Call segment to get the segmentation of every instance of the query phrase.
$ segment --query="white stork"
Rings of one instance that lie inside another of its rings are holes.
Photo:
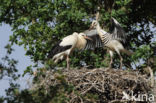
[[[72,52],[73,50],[77,48],[77,49],[82,50],[86,48],[87,40],[87,39],[90,40],[92,40],[83,33],[79,33],[79,34],[76,32],[72,33],[74,34],[65,37],[61,40],[53,47],[49,53],[48,58],[52,58],[52,60],[56,63],[60,60],[64,59],[65,57],[66,59],[67,65],[67,69],[69,69],[70,68],[69,63],[69,56]]]
[[[110,33],[107,32],[102,29],[101,29],[100,25],[98,21],[98,13],[96,16],[96,20],[93,20],[91,25],[90,28],[91,29],[96,28],[98,34],[101,40],[101,41],[97,41],[95,42],[100,42],[102,41],[103,45],[103,47],[107,47],[110,54],[111,60],[109,66],[110,69],[113,62],[113,52],[116,51],[120,58],[120,69],[122,69],[122,63],[123,59],[120,53],[121,52],[126,53],[124,54],[130,55],[133,53],[129,51],[124,48],[121,42],[125,42],[126,36],[124,31],[120,24],[118,23],[116,19],[112,18],[113,26],[113,31]],[[88,34],[87,36],[91,38],[92,38],[92,36],[96,37],[94,36],[96,35],[89,36]]]

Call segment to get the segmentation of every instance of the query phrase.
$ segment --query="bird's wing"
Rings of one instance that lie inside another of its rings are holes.
[[[55,55],[69,49],[73,46],[72,45],[60,46],[60,44],[62,41],[61,39],[58,43],[57,41],[57,45],[56,43],[53,48],[50,50],[47,57],[50,58],[51,58]]]
[[[94,30],[87,30],[83,32],[85,34],[93,40],[87,40],[86,47],[83,49],[92,49],[96,48],[103,47],[103,44],[98,34],[96,29],[92,29]]]
[[[70,35],[63,38],[63,39],[57,42],[57,44],[55,44],[53,48],[49,51],[48,58],[52,58],[53,56],[57,54],[65,51],[71,48],[72,48],[72,47],[76,42],[77,39],[76,38],[74,35]]]
[[[114,18],[112,18],[112,26],[113,30],[111,34],[112,34],[112,38],[118,40],[123,41],[121,42],[125,42],[126,36],[124,29],[123,29],[118,21]]]

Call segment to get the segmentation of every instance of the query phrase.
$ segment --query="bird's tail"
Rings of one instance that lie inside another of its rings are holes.
[[[60,54],[54,56],[52,59],[54,62],[54,63],[58,63],[58,62],[63,60],[65,58],[64,54],[60,53]]]
[[[129,56],[132,56],[130,55],[135,54],[131,51],[129,51],[125,49],[124,49],[121,51]]]

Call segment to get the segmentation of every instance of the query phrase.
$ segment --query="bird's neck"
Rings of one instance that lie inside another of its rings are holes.
[[[101,29],[100,24],[98,22],[96,27],[97,31],[100,31]]]
[[[101,38],[102,35],[101,30],[102,30],[99,23],[98,22],[96,28],[98,33]]]
[[[80,50],[84,48],[85,48],[86,42],[86,41],[83,37],[79,36],[78,35],[77,45],[76,43],[76,48],[78,48]]]

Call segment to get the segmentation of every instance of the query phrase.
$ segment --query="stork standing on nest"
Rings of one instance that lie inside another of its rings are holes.
[[[111,59],[109,66],[110,69],[113,62],[113,53],[114,51],[117,52],[118,56],[119,54],[120,60],[120,69],[122,69],[122,68],[123,62],[122,64],[123,59],[120,53],[122,52],[128,55],[130,55],[133,53],[129,51],[124,48],[121,42],[125,42],[126,37],[125,33],[123,29],[116,19],[112,18],[113,25],[113,29],[112,33],[109,33],[105,31],[101,28],[99,23],[98,21],[99,15],[99,11],[96,15],[96,20],[93,20],[91,25],[90,28],[91,29],[96,28],[98,34],[101,39],[102,42],[104,47],[107,47],[110,55]]]
[[[73,50],[77,48],[77,49],[82,50],[86,48],[87,40],[87,39],[90,40],[92,40],[83,33],[79,33],[79,34],[75,32],[73,34],[65,37],[54,46],[49,53],[48,58],[52,58],[52,60],[56,63],[60,60],[64,59],[65,57],[66,59],[67,65],[67,69],[71,68],[70,67],[69,62],[69,56],[72,52]]]

